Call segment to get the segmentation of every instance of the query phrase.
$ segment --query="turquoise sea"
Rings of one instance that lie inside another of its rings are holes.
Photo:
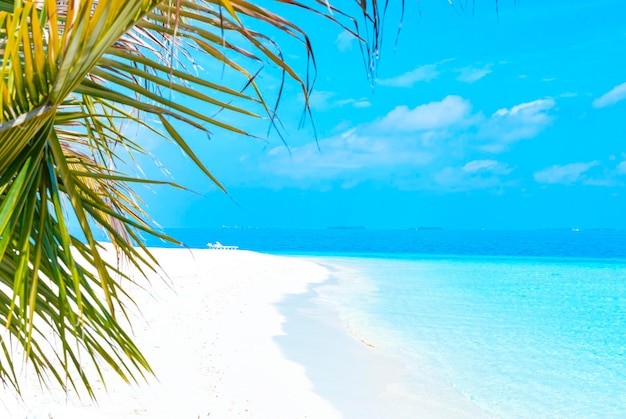
[[[385,231],[358,229],[307,230],[236,229],[169,231],[192,247],[203,247],[209,241],[237,245],[248,250],[307,256],[328,267],[333,273],[332,283],[315,290],[319,298],[334,302],[341,317],[353,332],[366,341],[400,356],[408,367],[422,365],[425,360],[456,390],[488,412],[502,418],[620,418],[626,416],[626,232],[598,230],[475,231],[421,230]]]

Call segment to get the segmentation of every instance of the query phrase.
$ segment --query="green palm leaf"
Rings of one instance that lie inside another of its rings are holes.
[[[300,41],[311,58],[310,43],[305,33],[291,22],[247,0],[170,1],[142,0],[23,1],[0,0],[0,241],[0,321],[12,339],[0,341],[0,379],[19,389],[12,344],[17,346],[42,381],[51,380],[94,395],[90,378],[81,371],[80,354],[87,354],[100,374],[101,365],[107,365],[127,381],[134,381],[153,371],[122,325],[125,301],[132,301],[123,284],[131,279],[117,266],[106,261],[93,229],[103,230],[120,254],[143,273],[159,265],[142,243],[141,233],[178,243],[155,229],[132,185],[138,183],[166,183],[133,177],[116,169],[115,163],[135,159],[145,152],[139,141],[124,135],[123,124],[135,124],[174,143],[219,187],[226,191],[188,144],[178,128],[181,123],[208,132],[211,126],[248,136],[247,132],[219,118],[206,116],[185,103],[195,101],[248,118],[257,118],[261,113],[273,120],[276,110],[268,105],[255,78],[261,63],[270,63],[299,84],[306,99],[311,87],[283,59],[275,43],[267,36],[248,27],[242,22],[260,22]],[[222,85],[187,70],[191,50],[219,63],[243,79],[240,88]],[[278,0],[342,24],[339,19],[351,25],[358,21],[321,0],[310,1]],[[376,0],[356,2],[365,23],[374,29],[372,39],[366,44],[371,57],[377,54],[381,33]],[[69,233],[68,218],[77,219],[83,239]],[[175,102],[159,92],[171,90],[185,98]],[[60,350],[49,344],[49,332],[61,343]],[[149,120],[159,120],[162,128],[156,130]],[[358,37],[358,26],[345,28]]]

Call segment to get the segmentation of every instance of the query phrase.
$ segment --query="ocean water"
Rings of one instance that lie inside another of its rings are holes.
[[[225,245],[237,245],[244,249],[263,252],[291,254],[371,256],[382,255],[386,258],[394,258],[419,255],[458,255],[545,257],[606,258],[626,259],[626,231],[612,230],[591,230],[587,231],[553,230],[500,231],[408,230],[328,229],[311,230],[223,228],[219,229],[165,229],[167,233],[193,248],[204,248],[208,242],[220,242]],[[153,238],[148,240],[148,244],[155,246],[170,246],[169,244]]]
[[[323,299],[335,301],[342,318],[353,332],[374,345],[399,354],[410,365],[423,366],[424,359],[457,390],[485,410],[500,417],[557,418],[621,418],[626,411],[626,263],[583,260],[534,260],[530,258],[473,257],[464,258],[400,259],[368,258],[334,258],[317,260],[337,268],[338,285],[319,290]]]
[[[428,230],[424,231],[316,230],[199,230],[170,232],[194,247],[202,247],[210,240],[258,251],[305,255],[330,268],[335,280],[315,290],[319,297],[334,304],[349,329],[360,338],[402,358],[410,370],[428,364],[456,390],[488,412],[503,418],[620,418],[626,416],[626,231],[579,231],[557,230],[504,232]],[[406,382],[406,391],[410,393],[412,383]]]

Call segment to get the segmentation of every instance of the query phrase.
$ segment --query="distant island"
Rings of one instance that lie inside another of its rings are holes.
[[[221,229],[231,229],[250,230],[256,230],[261,229],[260,227],[252,226],[239,226],[237,225],[233,226],[223,225],[222,224]]]
[[[363,230],[366,228],[363,226],[330,226],[326,228],[332,230]]]
[[[541,229],[539,230],[550,231],[568,231],[579,232],[584,230],[587,231],[603,231],[607,232],[614,231],[618,231],[618,229],[614,228],[585,228],[585,229],[577,227],[564,227],[560,228],[547,228]]]

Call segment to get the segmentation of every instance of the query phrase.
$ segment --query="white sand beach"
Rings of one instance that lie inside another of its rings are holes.
[[[288,295],[305,294],[311,286],[327,280],[330,272],[316,264],[302,259],[267,255],[247,251],[164,249],[152,249],[169,278],[168,282],[152,276],[149,292],[138,289],[132,293],[142,313],[136,312],[133,319],[133,335],[157,374],[148,383],[129,386],[112,374],[108,373],[107,392],[102,385],[96,389],[98,400],[97,404],[86,398],[80,400],[73,394],[66,395],[57,389],[42,390],[33,376],[24,375],[24,398],[20,401],[9,389],[0,389],[0,418],[20,419],[205,418],[336,418],[427,417],[434,418],[485,417],[480,409],[428,374],[424,374],[423,386],[417,394],[402,398],[401,392],[393,391],[403,373],[402,366],[349,335],[332,313],[316,313],[295,319],[292,325],[300,331],[290,339],[285,339],[285,317],[278,308]],[[293,361],[288,355],[294,351],[305,354],[306,366]],[[311,375],[321,377],[314,386]],[[91,371],[86,361],[84,370]]]

